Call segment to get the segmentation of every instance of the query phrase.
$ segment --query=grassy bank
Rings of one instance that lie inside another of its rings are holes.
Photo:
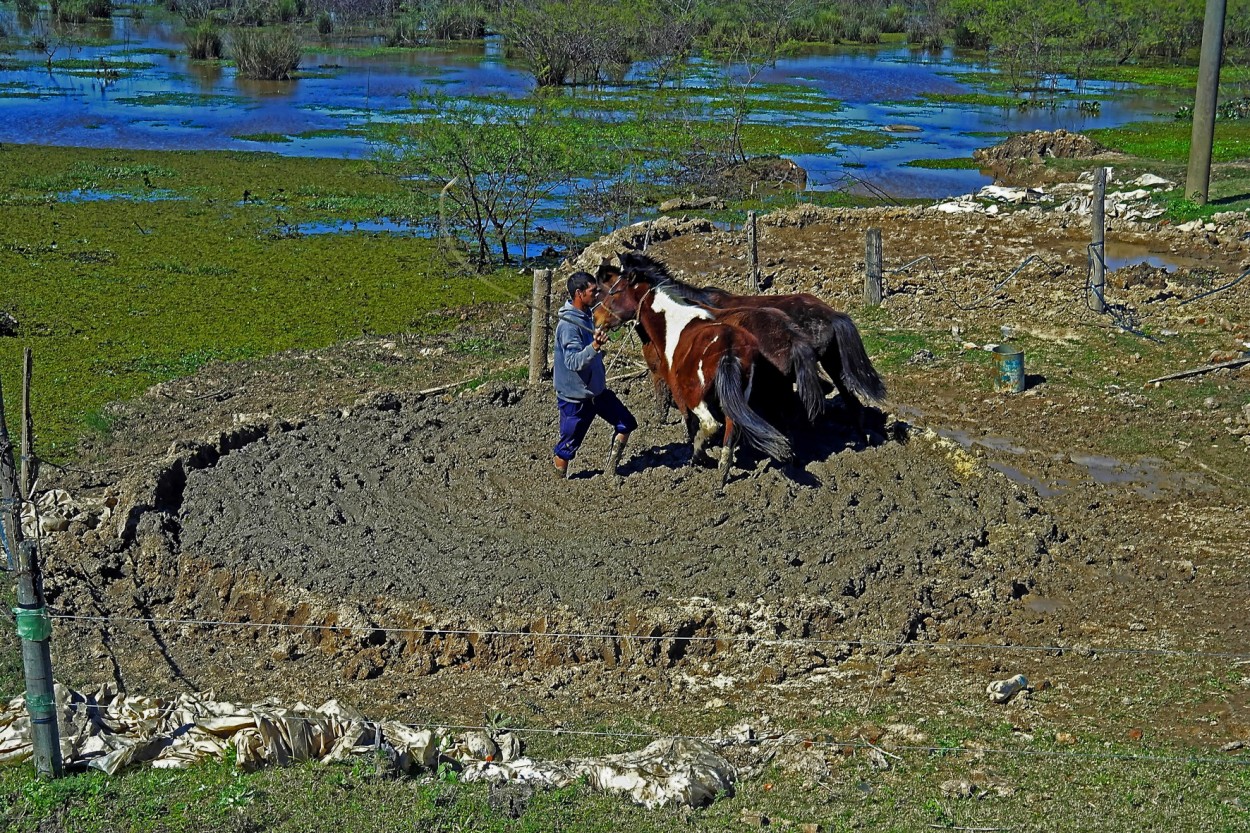
[[[33,348],[36,370],[34,418],[43,455],[62,460],[83,432],[108,429],[107,402],[132,398],[153,384],[191,373],[210,360],[242,358],[296,348],[316,348],[366,333],[421,331],[446,325],[427,313],[498,295],[478,280],[454,276],[430,240],[387,234],[302,234],[301,222],[423,217],[428,206],[366,163],[227,153],[164,153],[5,146],[0,152],[0,177],[4,207],[0,214],[0,268],[7,275],[0,290],[0,307],[19,320],[19,337],[0,340],[0,369],[11,421],[16,413],[21,348]],[[509,273],[492,280],[523,297],[528,280]]]
[[[738,831],[764,823],[783,830],[818,824],[821,831],[959,829],[1169,831],[1233,831],[1249,823],[1250,768],[1217,761],[1183,761],[1153,750],[1145,760],[1121,757],[1144,752],[1103,746],[1091,738],[1090,753],[1074,750],[1049,755],[971,752],[953,741],[948,751],[902,752],[885,772],[870,765],[864,755],[835,755],[821,778],[806,779],[772,770],[739,783],[735,793],[703,809],[642,809],[621,798],[595,793],[583,784],[535,793],[515,818],[491,800],[487,785],[458,783],[454,777],[391,780],[380,776],[371,759],[329,766],[314,764],[244,774],[226,762],[204,764],[185,771],[136,769],[111,778],[93,771],[50,783],[35,780],[24,766],[0,768],[0,816],[11,831],[209,831],[232,830],[310,831],[368,830],[581,831]]]

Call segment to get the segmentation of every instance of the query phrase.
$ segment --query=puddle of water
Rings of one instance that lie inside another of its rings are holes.
[[[371,233],[390,234],[409,237],[432,237],[434,232],[429,229],[416,226],[408,222],[389,218],[378,218],[373,220],[355,221],[309,222],[288,227],[293,234],[304,235]]]
[[[1154,268],[1164,269],[1169,272],[1173,272],[1180,268],[1193,269],[1204,265],[1198,259],[1170,252],[1155,252],[1144,246],[1139,244],[1107,240],[1105,244],[1105,260],[1107,269],[1112,271],[1145,263]]]
[[[1014,483],[1032,488],[1042,497],[1052,497],[1062,494],[1072,485],[1070,480],[1062,479],[1048,483],[1027,473],[1021,468],[1011,466],[991,460],[988,464],[990,468],[1002,474]]]
[[[1101,485],[1129,488],[1147,498],[1162,497],[1183,488],[1203,488],[1206,481],[1197,473],[1169,471],[1165,461],[1155,458],[1144,458],[1132,463],[1103,455],[1072,453],[1048,455],[1049,460],[1070,463],[1083,469],[1088,480]],[[1022,466],[997,460],[987,460],[988,467],[1002,474],[1010,481],[1036,490],[1041,497],[1051,497],[1066,493],[1075,483],[1067,478],[1043,479]],[[971,432],[953,428],[939,427],[934,429],[939,436],[956,442],[967,449],[977,446],[1002,454],[1022,457],[1035,453],[1006,438],[991,436],[974,436]],[[899,408],[900,413],[912,418],[924,415],[914,408]]]
[[[1022,601],[1025,607],[1034,612],[1044,614],[1051,614],[1056,613],[1068,606],[1066,603],[1056,599],[1029,594],[1022,599]]]
[[[1029,453],[1027,449],[1012,442],[1005,438],[991,436],[987,435],[974,437],[971,432],[949,428],[936,428],[936,432],[944,438],[953,440],[966,448],[970,448],[975,444],[987,449],[1018,455]]]
[[[118,200],[149,202],[172,200],[181,200],[186,198],[168,189],[156,189],[142,194],[104,191],[85,189],[75,189],[70,191],[58,192],[56,197],[59,202],[88,202]]]

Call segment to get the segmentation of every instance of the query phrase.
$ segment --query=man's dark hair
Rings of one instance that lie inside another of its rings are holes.
[[[576,293],[586,288],[595,284],[595,279],[588,273],[584,271],[578,271],[569,276],[567,283],[567,290],[569,299],[572,299]]]

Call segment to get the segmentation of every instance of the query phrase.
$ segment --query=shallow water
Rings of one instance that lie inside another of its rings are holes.
[[[233,66],[187,60],[179,20],[161,20],[155,11],[140,22],[121,16],[79,30],[108,44],[62,48],[52,57],[87,62],[88,69],[47,68],[43,52],[15,51],[0,66],[0,142],[124,148],[260,150],[294,156],[364,157],[373,150],[365,136],[348,133],[373,123],[405,118],[411,95],[429,93],[526,95],[534,88],[530,75],[520,66],[504,60],[499,39],[449,48],[358,54],[376,43],[366,40],[330,43],[305,53],[300,78],[280,83],[239,79]],[[987,70],[954,54],[884,47],[811,52],[783,60],[761,74],[756,87],[762,94],[751,118],[779,125],[829,126],[832,135],[828,153],[798,155],[795,160],[809,171],[809,189],[883,192],[891,196],[939,198],[976,190],[991,178],[977,170],[933,170],[903,166],[911,160],[962,157],[994,141],[978,133],[1062,128],[1080,130],[1150,118],[1164,106],[1140,92],[1088,84],[1085,93],[1102,101],[1099,114],[1091,114],[1072,107],[1019,109],[923,102],[922,95],[976,92],[962,77]],[[907,132],[891,132],[887,147],[871,148],[839,143],[836,132],[850,128],[879,131],[888,125],[906,125]],[[146,66],[107,74],[98,69],[101,60],[143,62]],[[11,15],[5,23],[21,43],[28,39]],[[634,95],[638,85],[606,89],[604,95]],[[691,86],[705,82],[712,69],[697,66]],[[633,68],[630,79],[645,76],[646,65]]]

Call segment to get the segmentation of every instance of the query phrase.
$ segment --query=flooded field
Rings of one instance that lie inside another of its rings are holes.
[[[7,52],[0,52],[0,142],[143,149],[261,150],[286,155],[357,158],[372,154],[378,125],[413,118],[412,98],[437,92],[452,96],[501,95],[520,99],[533,91],[533,79],[523,66],[505,59],[500,39],[425,49],[389,49],[372,37],[307,44],[297,78],[287,81],[254,81],[240,78],[231,62],[189,60],[181,20],[154,9],[139,21],[124,16],[62,31],[43,51],[32,48],[32,32],[11,14],[5,22]],[[978,170],[914,167],[916,161],[967,158],[973,149],[993,143],[992,134],[1047,129],[1085,130],[1153,118],[1168,106],[1140,89],[1092,82],[1057,106],[999,106],[967,102],[989,68],[948,49],[935,53],[896,45],[813,50],[782,60],[759,76],[752,89],[750,123],[818,131],[824,150],[791,155],[808,172],[807,189],[882,192],[896,198],[937,198],[970,191],[992,181]],[[635,65],[621,85],[565,91],[583,101],[588,111],[606,110],[626,99],[636,101],[652,92],[647,65]],[[703,118],[718,119],[715,85],[733,77],[733,70],[694,62],[684,83],[709,103]],[[1097,102],[1097,108],[1077,106],[1082,101]]]

